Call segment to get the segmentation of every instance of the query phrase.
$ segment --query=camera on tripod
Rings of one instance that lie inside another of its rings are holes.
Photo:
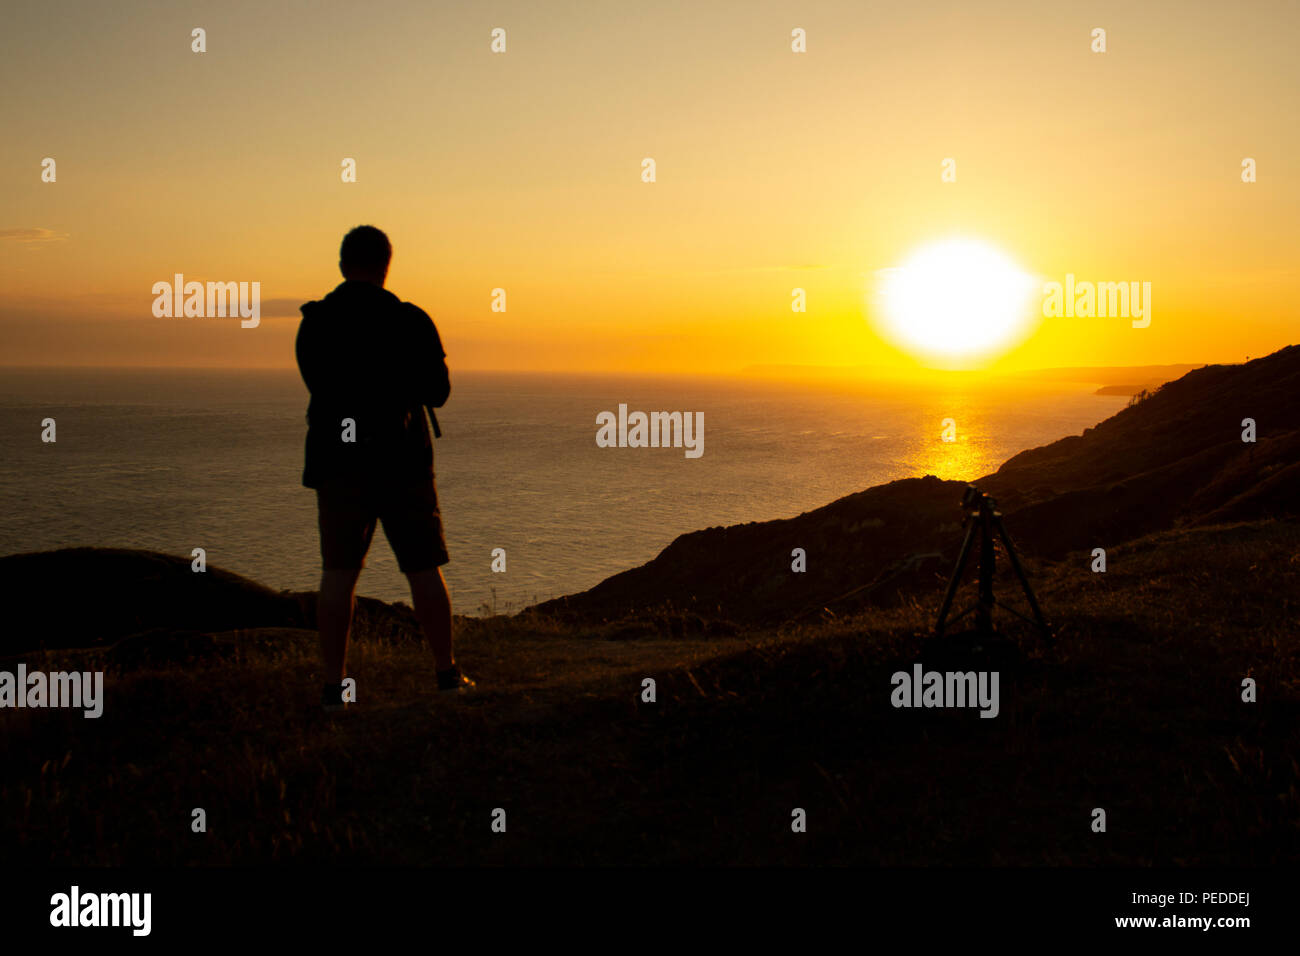
[[[993,609],[1000,604],[993,595],[993,582],[995,570],[995,536],[1001,540],[1009,562],[1023,590],[1033,615],[1032,619],[1005,605],[1001,606],[1037,628],[1044,639],[1050,641],[1053,635],[1033,592],[1013,544],[1003,524],[1001,514],[996,507],[996,500],[970,483],[962,496],[961,507],[965,514],[965,536],[936,621],[935,638],[942,638],[949,623],[948,616],[977,535],[980,541],[978,598],[975,603],[954,616],[951,621],[955,623],[974,611],[975,619],[975,636],[983,642],[994,638]]]

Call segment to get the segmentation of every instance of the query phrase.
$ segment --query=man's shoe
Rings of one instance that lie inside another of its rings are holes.
[[[446,670],[437,671],[437,678],[440,691],[447,692],[458,692],[471,689],[476,686],[475,682],[462,673],[459,666],[454,666]]]
[[[346,704],[342,698],[343,690],[343,684],[325,684],[322,690],[321,705],[324,712],[329,713],[337,712],[345,709]]]

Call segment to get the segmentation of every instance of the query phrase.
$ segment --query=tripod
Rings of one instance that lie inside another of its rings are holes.
[[[980,538],[979,584],[977,602],[956,615],[953,620],[958,621],[974,609],[976,632],[982,640],[989,640],[993,635],[992,611],[997,602],[993,594],[993,579],[995,571],[994,534],[1000,537],[1013,570],[1021,585],[1034,616],[1033,621],[1009,606],[1005,608],[1027,622],[1036,626],[1046,641],[1052,640],[1052,632],[1038,604],[1016,552],[1001,520],[1001,513],[995,509],[997,501],[970,484],[962,500],[962,508],[966,511],[965,536],[939,612],[934,635],[942,638],[953,599],[959,586],[977,532]]]

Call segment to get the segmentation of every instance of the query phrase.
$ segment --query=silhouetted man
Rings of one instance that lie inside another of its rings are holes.
[[[451,390],[445,355],[435,324],[425,312],[383,288],[392,254],[387,235],[373,226],[359,226],[344,236],[339,265],[344,281],[320,301],[305,303],[296,342],[297,362],[310,395],[303,484],[317,492],[323,571],[318,600],[318,626],[326,674],[321,706],[330,711],[343,707],[342,692],[355,586],[379,521],[410,584],[414,610],[434,655],[441,690],[460,690],[474,685],[456,666],[452,646],[450,597],[440,567],[449,562],[434,481],[432,440],[424,411],[443,406]]]

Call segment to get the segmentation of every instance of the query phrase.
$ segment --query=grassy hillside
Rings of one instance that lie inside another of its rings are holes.
[[[1296,647],[1300,522],[1266,520],[1164,532],[1113,550],[1106,574],[1091,574],[1082,559],[1035,567],[1041,599],[1062,630],[1051,651],[1023,635],[1026,660],[1003,674],[1001,716],[985,721],[969,711],[904,711],[889,707],[890,673],[911,666],[933,614],[931,602],[770,627],[711,627],[692,614],[662,614],[611,624],[567,624],[534,616],[458,621],[462,661],[484,688],[466,697],[436,697],[431,659],[411,631],[398,626],[363,627],[351,665],[362,701],[354,712],[325,717],[317,707],[315,634],[301,628],[271,627],[208,634],[210,640],[124,657],[110,648],[25,655],[28,667],[108,667],[107,704],[99,721],[64,711],[7,710],[0,742],[0,828],[10,864],[369,862],[441,864],[668,863],[1264,863],[1296,860],[1300,817],[1300,665]],[[1259,682],[1259,703],[1241,703],[1239,681],[1248,674]],[[491,834],[488,815],[497,806],[507,810],[508,833]],[[658,703],[637,703],[644,676],[658,681]],[[808,810],[809,833],[789,832],[793,807]],[[1109,833],[1090,832],[1090,812],[1107,808]],[[208,833],[189,831],[194,807],[207,810]]]

